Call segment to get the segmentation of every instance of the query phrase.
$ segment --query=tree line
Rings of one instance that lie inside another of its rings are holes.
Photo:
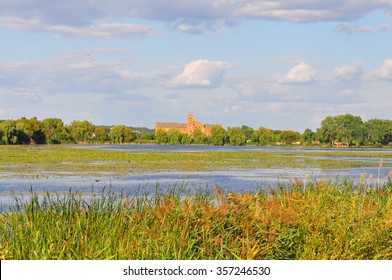
[[[36,118],[27,119],[23,118],[16,120],[6,120],[0,121],[0,144],[28,144],[32,143],[39,144],[95,143],[103,143],[107,142],[116,143],[125,143],[134,141],[141,136],[142,132],[138,131],[133,131],[131,128],[124,125],[106,126],[98,126],[88,121],[74,121],[67,125],[59,118],[48,118],[40,121]],[[146,131],[142,134],[148,134]],[[151,129],[150,133],[154,134]]]
[[[303,144],[314,145],[318,144],[331,145],[340,141],[350,146],[371,146],[375,147],[392,146],[392,120],[382,119],[371,119],[364,122],[361,117],[349,114],[345,115],[328,116],[321,122],[321,126],[314,131],[308,128],[302,133],[291,130],[276,130],[264,127],[254,129],[246,125],[239,127],[229,127],[225,129],[220,126],[212,126],[209,136],[204,135],[201,130],[197,129],[191,135],[183,134],[177,129],[166,131],[161,130],[155,131],[147,129],[137,130],[124,125],[104,126],[97,126],[88,121],[74,121],[67,125],[59,118],[48,118],[40,121],[36,118],[21,118],[17,120],[0,120],[0,144],[28,144],[32,143],[41,144],[88,143],[149,143],[183,145],[195,144],[218,145],[223,145],[227,144],[236,146],[247,145],[256,145]]]

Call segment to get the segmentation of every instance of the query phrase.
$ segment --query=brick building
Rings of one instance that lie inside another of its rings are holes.
[[[200,129],[205,136],[209,136],[210,134],[211,127],[215,125],[222,126],[221,124],[204,124],[199,122],[194,119],[194,115],[192,114],[188,114],[187,119],[187,123],[162,122],[156,122],[155,127],[155,133],[159,130],[168,131],[171,129],[176,129],[180,131],[182,133],[191,136],[193,132],[197,129]]]

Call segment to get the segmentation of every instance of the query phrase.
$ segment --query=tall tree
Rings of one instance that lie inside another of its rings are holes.
[[[306,128],[303,133],[302,136],[303,140],[306,142],[311,143],[316,140],[316,133],[311,130],[312,129]]]
[[[261,127],[257,130],[255,130],[252,136],[252,142],[253,142],[259,145],[267,145],[277,141],[279,136],[275,135],[274,130],[263,127]]]
[[[210,132],[210,136],[209,138],[212,145],[224,145],[226,142],[226,138],[227,138],[225,129],[221,126],[217,125],[213,125],[215,126],[212,126]]]
[[[229,140],[229,143],[234,146],[240,146],[245,144],[246,142],[246,136],[240,127],[228,127],[227,131],[227,135]]]
[[[102,126],[98,127],[96,127],[94,132],[95,136],[95,141],[97,141],[101,143],[102,143],[107,140],[107,134],[106,129]]]
[[[158,144],[161,144],[168,143],[168,137],[167,132],[161,129],[158,129],[155,134],[155,138]]]
[[[33,139],[35,143],[40,144],[44,144],[46,139],[45,135],[43,131],[40,123],[36,117],[29,119],[28,119],[24,117],[16,121],[16,128],[19,130],[24,132],[28,137],[25,138],[23,142],[29,142]]]
[[[366,121],[363,126],[364,134],[364,140],[365,144],[370,145],[374,145],[378,144],[383,145],[388,145],[389,142],[392,142],[392,120],[375,119],[371,119],[367,121]]]
[[[301,137],[302,138],[300,133],[295,131],[289,130],[283,130],[280,135],[280,140],[284,142],[289,143],[289,144],[301,141]]]
[[[69,142],[70,138],[70,134],[69,132],[66,128],[62,120],[58,118],[48,118],[41,121],[41,126],[46,138],[46,143],[51,144],[58,144],[66,142]]]
[[[113,143],[119,143],[130,142],[132,138],[132,130],[129,128],[123,125],[116,125],[111,128],[110,133],[109,135],[112,142]]]
[[[176,145],[177,145],[181,144],[181,140],[182,136],[181,132],[177,129],[170,129],[167,133],[168,140],[169,144]]]
[[[241,128],[242,132],[246,135],[246,140],[248,141],[249,139],[250,141],[254,132],[254,129],[246,125],[242,125]]]
[[[16,121],[12,120],[7,120],[0,123],[0,128],[1,142],[7,145],[10,144],[26,144],[28,143],[30,138],[29,137],[26,133],[21,130],[18,130],[16,126]]]
[[[95,126],[90,122],[86,120],[84,121],[74,121],[69,125],[70,132],[72,139],[76,142],[91,142],[94,140],[94,136]]]
[[[197,128],[193,131],[192,135],[193,143],[198,144],[205,144],[207,140],[206,137],[202,131],[198,128]]]
[[[352,144],[359,145],[363,140],[363,124],[362,119],[358,116],[354,116],[350,114],[345,115],[331,116],[326,117],[321,123],[321,127],[317,131],[317,135],[322,142],[327,143],[331,143],[335,141],[341,142],[345,142],[352,146]]]

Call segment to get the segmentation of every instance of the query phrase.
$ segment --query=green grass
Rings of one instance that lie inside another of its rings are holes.
[[[0,259],[142,259],[280,259],[392,259],[392,183],[390,179],[383,186],[377,189],[361,185],[355,188],[349,184],[335,184],[323,181],[295,182],[288,186],[281,186],[275,190],[253,194],[226,194],[218,187],[211,193],[186,194],[179,189],[175,189],[166,194],[158,193],[137,197],[117,196],[109,191],[87,202],[80,194],[55,195],[47,193],[44,197],[33,193],[27,201],[15,199],[14,210],[0,216]]]

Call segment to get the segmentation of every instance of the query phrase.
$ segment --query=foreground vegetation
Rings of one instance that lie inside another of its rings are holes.
[[[349,184],[334,184],[330,182],[294,182],[289,186],[282,186],[275,190],[253,194],[226,194],[219,186],[215,186],[215,193],[203,192],[187,194],[178,189],[165,194],[161,193],[136,197],[116,196],[109,191],[93,199],[84,199],[80,194],[54,195],[49,193],[43,196],[32,193],[27,202],[16,197],[13,211],[0,215],[0,259],[193,259],[392,259],[392,182],[390,177],[381,189],[369,188],[364,184],[354,188]]]

